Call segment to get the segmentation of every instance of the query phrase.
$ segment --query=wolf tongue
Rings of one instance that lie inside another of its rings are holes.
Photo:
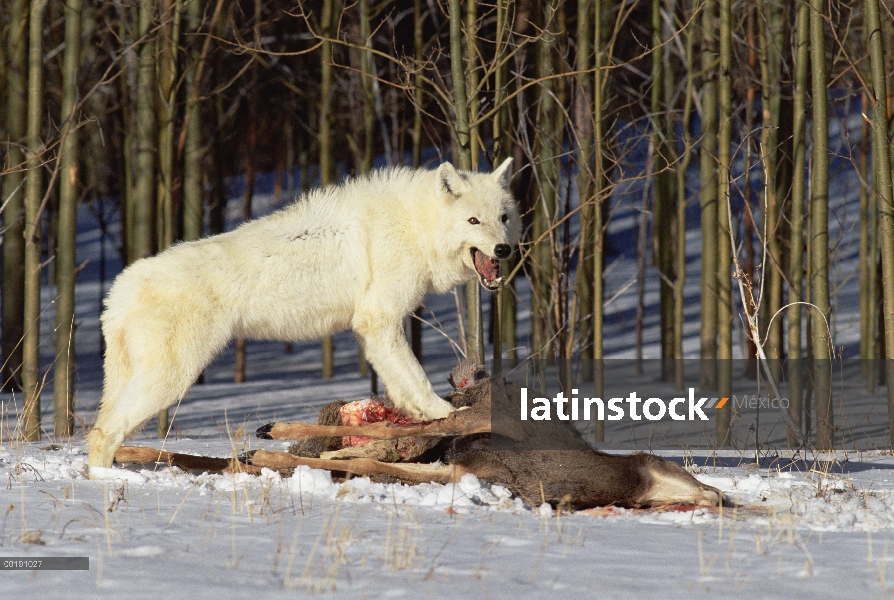
[[[480,251],[476,249],[474,259],[476,268],[481,275],[488,281],[495,279],[498,275],[499,270],[498,263],[495,259],[488,257]]]

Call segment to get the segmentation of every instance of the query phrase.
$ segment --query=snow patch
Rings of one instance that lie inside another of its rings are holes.
[[[149,478],[143,474],[120,468],[91,466],[89,471],[91,478],[98,480],[113,481],[122,481],[137,485],[142,485],[148,482]]]
[[[327,471],[319,469],[313,469],[305,465],[301,465],[296,468],[292,476],[289,480],[289,488],[294,493],[302,494],[323,495],[329,497],[334,496],[335,490],[335,485],[332,481],[331,474]]]

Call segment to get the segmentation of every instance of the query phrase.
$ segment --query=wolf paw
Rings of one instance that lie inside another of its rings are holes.
[[[256,437],[260,439],[274,439],[270,434],[270,433],[274,427],[275,423],[269,423],[259,427],[256,431]]]
[[[432,400],[423,406],[418,407],[417,411],[420,417],[429,420],[443,419],[456,410],[453,405],[436,396]]]

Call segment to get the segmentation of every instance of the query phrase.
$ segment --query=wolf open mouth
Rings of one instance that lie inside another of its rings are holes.
[[[481,285],[490,291],[494,291],[503,286],[504,278],[499,276],[499,262],[495,259],[488,256],[476,248],[472,247],[471,250],[472,259],[476,270],[478,272]]]

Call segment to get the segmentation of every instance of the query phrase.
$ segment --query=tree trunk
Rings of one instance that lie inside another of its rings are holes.
[[[212,236],[221,233],[225,230],[225,218],[228,201],[228,191],[225,186],[223,168],[223,158],[225,150],[222,132],[225,120],[225,113],[222,94],[216,94],[213,103],[213,117],[210,129],[216,132],[211,141],[211,165],[209,176],[210,182],[209,231]],[[213,79],[213,84],[216,89],[223,87],[226,81],[223,71],[223,59],[221,53],[216,53],[214,58]],[[224,34],[225,26],[222,20],[218,20],[217,17],[224,0],[218,0],[212,21],[209,28],[215,36],[220,37]],[[198,87],[194,88],[195,97],[197,102],[201,88],[202,73],[205,59],[201,59],[196,69],[195,79],[198,83]],[[192,100],[187,107],[186,119],[193,109]],[[188,132],[191,124],[185,123]],[[205,54],[203,45],[202,55]]]
[[[360,175],[365,175],[371,170],[374,156],[374,130],[376,117],[373,69],[373,57],[371,52],[363,50],[360,57],[361,69],[361,79],[364,96],[364,147],[359,170]],[[361,42],[364,47],[372,47],[371,20],[369,0],[359,0],[360,18],[360,30]]]
[[[78,158],[78,133],[76,127],[77,78],[80,62],[83,0],[67,0],[65,16],[65,51],[63,67],[63,89],[61,117],[62,129],[60,180],[56,258],[58,296],[56,304],[56,360],[54,368],[54,433],[57,439],[72,435],[74,426],[73,377],[75,360],[74,327],[76,256]]]
[[[164,0],[162,7],[162,20],[164,24],[160,31],[161,35],[158,43],[161,50],[158,73],[159,95],[161,101],[158,106],[159,126],[159,163],[157,221],[157,246],[159,251],[169,248],[177,237],[174,204],[174,124],[176,116],[176,88],[179,39],[182,9],[182,0]],[[170,426],[168,409],[163,409],[158,413],[157,437],[162,440],[167,436]],[[171,14],[170,23],[167,14]]]
[[[139,3],[139,38],[149,36],[142,44],[139,51],[136,106],[137,117],[136,138],[137,153],[134,177],[133,238],[134,260],[151,256],[155,250],[154,223],[155,219],[156,183],[157,162],[156,105],[157,85],[155,71],[155,39],[151,35],[155,13],[156,0],[147,0]]]
[[[779,241],[779,233],[781,221],[780,201],[777,194],[778,180],[778,144],[779,112],[781,97],[780,83],[782,75],[781,48],[777,45],[779,36],[777,29],[781,27],[780,8],[775,2],[766,3],[759,0],[758,7],[761,16],[759,33],[762,103],[761,156],[764,163],[764,211],[765,252],[763,258],[763,286],[761,293],[762,332],[766,332],[764,347],[766,357],[770,360],[775,379],[780,378],[779,361],[782,356],[782,328],[783,320],[777,313],[782,305],[782,262]]]
[[[718,338],[717,354],[718,364],[718,397],[730,397],[732,384],[732,355],[731,256],[730,203],[731,181],[732,88],[731,75],[732,49],[731,0],[720,0],[720,55],[718,153],[718,217],[717,240],[717,316]],[[717,411],[716,427],[718,447],[730,446],[731,409],[729,401],[725,406]]]
[[[257,103],[258,105],[259,71],[258,62],[253,62],[251,66],[252,76],[248,96],[248,132],[245,165],[245,187],[243,199],[243,208],[242,221],[246,222],[252,220],[252,207],[256,176],[256,163],[258,116]],[[242,383],[246,382],[247,343],[244,338],[236,338],[235,346],[234,383]],[[260,39],[260,24],[262,12],[261,0],[255,0],[254,7],[255,39]],[[325,360],[324,362],[324,378],[325,374]]]
[[[42,385],[40,374],[40,362],[41,224],[40,204],[44,193],[41,161],[44,157],[44,148],[41,141],[43,109],[43,21],[47,0],[32,0],[30,13],[29,26],[28,97],[26,154],[28,171],[25,186],[25,252],[23,365],[22,369],[24,404],[21,423],[24,439],[31,441],[39,440],[41,436],[40,397]]]
[[[743,219],[743,234],[745,257],[744,278],[754,284],[746,289],[753,299],[758,282],[755,278],[756,260],[754,245],[754,238],[763,239],[762,235],[756,231],[754,216],[753,185],[751,183],[751,175],[754,168],[752,134],[754,127],[754,118],[756,85],[760,80],[749,79],[744,108],[745,116],[743,143],[745,150],[743,173],[744,202]],[[758,44],[755,38],[755,10],[751,7],[747,7],[747,28],[746,39],[748,50],[748,68],[753,73],[757,67],[757,54]],[[758,379],[757,347],[761,339],[754,339],[754,335],[747,335],[747,359],[745,375],[750,379]],[[762,156],[758,147],[758,158]],[[761,326],[758,331],[764,331]],[[763,24],[763,15],[760,22]],[[761,40],[765,39],[762,35]]]
[[[875,329],[872,317],[873,311],[873,302],[869,294],[870,264],[869,233],[870,229],[869,206],[869,190],[866,185],[860,185],[859,192],[860,222],[860,243],[858,259],[859,264],[860,302],[860,356],[862,360],[862,370],[870,385],[868,391],[873,394],[874,388],[871,383],[871,374],[870,362],[874,354],[874,337]],[[870,121],[862,118],[858,162],[858,171],[869,179],[869,150],[871,138]],[[861,94],[861,113],[867,116],[870,112],[870,103],[868,92],[864,90]],[[876,253],[873,248],[872,257]]]
[[[162,21],[159,43],[160,54],[158,67],[159,101],[158,109],[159,125],[158,220],[157,242],[159,251],[169,248],[178,237],[178,226],[174,208],[174,156],[175,152],[174,135],[174,126],[176,117],[177,71],[182,4],[182,0],[164,0],[161,7]]]
[[[462,13],[460,0],[449,0],[451,73],[455,116],[455,125],[454,134],[458,149],[457,159],[459,168],[465,170],[472,170],[472,157],[470,145],[470,133],[465,71],[463,62],[462,39]]]
[[[362,49],[360,57],[361,69],[361,83],[364,94],[364,147],[359,166],[359,175],[364,176],[371,170],[374,157],[374,132],[376,116],[373,67],[373,57],[371,52]],[[361,44],[365,47],[372,47],[371,20],[369,0],[359,0]],[[358,364],[360,376],[364,377],[368,376],[369,367],[362,344],[358,344]]]
[[[694,97],[694,79],[693,75],[695,32],[694,26],[688,26],[685,35],[685,54],[686,78],[682,119],[683,153],[680,164],[676,168],[677,179],[676,184],[677,197],[676,210],[676,257],[674,289],[674,326],[673,339],[674,379],[676,388],[681,391],[684,386],[683,359],[683,335],[686,273],[686,209],[687,205],[686,178],[691,160],[693,142],[690,131]],[[694,0],[692,8],[693,15],[698,7]]]
[[[320,95],[321,101],[318,128],[320,156],[319,160],[320,182],[321,186],[326,186],[335,182],[334,152],[331,133],[332,73],[332,62],[333,52],[332,43],[328,41],[323,41],[321,47],[321,78]],[[325,336],[322,341],[322,377],[329,380],[334,374],[334,349],[332,336]],[[333,0],[323,0],[320,21],[320,27],[321,35],[325,38],[332,38],[333,10]]]
[[[535,167],[533,207],[532,239],[537,241],[530,255],[530,265],[532,292],[531,325],[531,351],[543,361],[553,357],[551,346],[557,333],[555,329],[557,301],[555,296],[559,289],[555,252],[558,245],[558,232],[552,227],[556,222],[558,207],[559,166],[558,162],[562,140],[561,130],[557,128],[556,113],[560,112],[556,102],[556,82],[552,77],[557,72],[556,57],[557,28],[556,19],[558,8],[557,3],[547,3],[540,7],[538,18],[542,30],[535,43],[536,69],[538,78],[543,79],[537,87],[539,95],[537,104],[535,150]]]
[[[460,169],[472,171],[473,165],[469,119],[469,104],[467,94],[466,69],[463,60],[463,17],[460,0],[449,0],[451,73],[455,119],[454,135],[458,150],[457,162]],[[483,339],[479,336],[480,324],[479,320],[480,308],[478,285],[476,280],[465,285],[466,305],[465,341],[467,358],[481,361],[483,357]]]
[[[716,0],[704,0],[702,17],[702,46],[701,50],[703,75],[702,88],[701,142],[699,155],[701,188],[700,195],[702,242],[703,248],[714,248],[718,246],[717,234],[718,227],[717,136],[718,131],[717,112],[717,61],[715,32],[717,27]],[[700,388],[706,390],[717,390],[717,317],[718,313],[717,286],[717,255],[713,252],[702,252],[701,284],[701,295],[700,357],[701,362]]]
[[[203,234],[203,197],[204,193],[202,181],[202,130],[201,107],[197,102],[187,107],[190,115],[186,133],[184,152],[183,211],[183,240],[188,241],[200,239]],[[201,60],[200,39],[190,37],[189,42],[189,59],[191,63],[184,73],[187,93],[190,96],[199,97],[202,83],[198,78],[199,64]],[[199,32],[202,16],[201,0],[187,0],[187,30],[193,34]]]
[[[809,6],[803,2],[798,5],[796,35],[795,80],[793,104],[793,170],[790,219],[791,223],[789,284],[787,318],[788,322],[787,345],[789,410],[796,424],[802,425],[803,374],[802,369],[802,312],[803,290],[804,224],[806,140],[806,108],[808,73]],[[789,435],[789,445],[797,444],[797,439]]]
[[[594,202],[592,232],[593,237],[592,278],[593,285],[592,304],[592,317],[593,377],[595,397],[604,397],[603,333],[604,329],[604,260],[606,224],[603,213],[603,204],[609,198],[611,183],[607,167],[607,154],[605,137],[609,134],[610,127],[606,112],[608,92],[608,68],[612,51],[612,45],[606,42],[605,30],[606,16],[608,3],[604,0],[598,0],[595,5],[594,20],[594,36],[595,68],[593,86],[593,119],[595,150],[594,171],[594,188],[591,196]],[[594,420],[593,442],[604,442],[604,421]]]
[[[894,234],[894,189],[892,185],[891,162],[891,148],[887,133],[889,126],[886,103],[885,58],[880,21],[878,0],[865,0],[866,25],[869,30],[869,45],[871,60],[872,82],[874,97],[872,122],[873,148],[878,157],[878,169],[873,192],[879,197],[879,224],[881,239],[887,240],[881,245],[883,297],[885,366],[888,407],[889,431],[894,432],[894,360],[890,357],[894,357],[894,246],[890,242]]]
[[[493,354],[494,360],[502,359],[505,354],[511,368],[517,365],[517,324],[516,279],[512,278],[507,286],[498,291],[493,306],[492,320],[496,318]],[[503,61],[494,74],[495,88],[495,106],[500,108],[495,115],[493,125],[494,165],[501,164],[505,158],[512,156],[512,146],[510,118],[510,102],[506,100],[509,78],[508,65]],[[497,0],[497,39],[495,53],[495,60],[502,60],[510,50],[511,23],[509,19],[509,4],[507,0]],[[508,260],[500,262],[501,276],[508,276],[519,260],[516,253]],[[519,165],[515,163],[514,168],[518,169]]]
[[[577,181],[580,226],[577,273],[575,291],[579,315],[577,319],[580,351],[581,377],[582,381],[591,381],[593,376],[593,317],[592,313],[593,301],[593,209],[594,203],[591,190],[594,177],[592,163],[593,123],[591,94],[592,82],[588,76],[592,62],[592,53],[590,49],[591,9],[592,3],[588,0],[578,0],[577,7],[576,89],[574,118],[575,122]]]
[[[412,159],[414,168],[421,168],[422,160],[422,124],[423,100],[422,77],[418,72],[413,81],[413,124],[411,133],[412,143]],[[414,0],[414,57],[416,65],[421,65],[423,58],[423,29],[424,23],[422,7],[422,0]],[[422,363],[422,306],[416,308],[410,320],[410,328],[411,348],[416,359]]]
[[[879,219],[879,199],[877,194],[870,193],[868,199],[868,266],[868,278],[867,293],[870,304],[871,334],[868,341],[871,359],[869,365],[867,388],[870,393],[875,393],[878,385],[884,377],[877,361],[884,356],[881,340],[883,335],[882,318],[880,310],[883,294],[879,286],[880,276]],[[873,181],[877,180],[878,156],[874,146],[871,146],[871,160],[866,176]]]
[[[138,58],[137,49],[133,46],[134,38],[138,32],[136,12],[122,6],[119,10],[119,36],[129,46],[121,55],[121,72],[119,93],[121,100],[122,125],[124,130],[123,137],[123,150],[121,160],[122,177],[121,186],[121,256],[123,265],[127,265],[135,260],[134,237],[134,202],[136,151],[135,144],[137,127],[136,120],[136,99],[137,66]]]
[[[812,302],[816,307],[811,310],[812,332],[811,344],[814,357],[814,387],[816,426],[816,445],[818,450],[830,450],[833,446],[833,418],[831,396],[831,341],[828,327],[830,311],[828,256],[828,187],[829,159],[826,85],[827,81],[825,56],[824,19],[825,0],[811,0],[810,25],[810,44],[811,56],[813,137],[810,199],[811,277]]]
[[[654,209],[653,230],[656,237],[657,262],[660,279],[660,296],[659,300],[661,357],[662,361],[662,379],[668,381],[673,379],[674,333],[674,262],[673,226],[676,196],[674,189],[675,180],[671,168],[675,151],[669,142],[673,134],[672,123],[669,114],[672,108],[667,102],[668,91],[672,89],[671,72],[666,64],[669,60],[663,43],[665,38],[661,4],[660,0],[651,0],[652,50],[651,100],[653,165],[653,205]]]
[[[158,92],[155,68],[156,40],[150,34],[154,21],[156,1],[148,0],[139,4],[139,37],[151,36],[144,40],[140,48],[137,75],[136,106],[136,154],[132,210],[132,228],[131,235],[133,252],[128,259],[132,261],[151,256],[156,250],[155,225],[157,191],[156,184],[157,150],[156,96]],[[167,408],[158,414],[158,436],[163,439],[167,432]]]
[[[417,72],[413,81],[413,112],[414,116],[411,134],[412,145],[413,168],[420,168],[422,164],[422,125],[423,99],[422,79],[421,74]],[[414,58],[416,65],[422,64],[424,51],[423,31],[424,21],[422,6],[422,0],[414,0]]]
[[[0,390],[9,391],[22,389],[22,345],[24,333],[24,270],[25,258],[23,173],[20,169],[26,159],[21,145],[26,136],[27,105],[26,71],[27,67],[28,3],[24,0],[14,0],[10,7],[7,42],[8,62],[6,78],[6,125],[9,144],[3,166],[6,173],[3,177],[3,201],[7,203],[3,213],[4,234],[3,238],[2,355],[3,365],[0,374]]]
[[[643,179],[645,183],[642,195],[642,206],[637,219],[636,281],[637,283],[635,323],[635,347],[636,369],[637,374],[644,373],[642,363],[643,359],[645,307],[646,258],[648,251],[649,216],[653,214],[653,208],[650,203],[649,184],[654,185],[654,179],[652,171],[654,149],[653,140],[650,139],[648,154],[646,160],[645,174]]]
[[[476,0],[466,0],[465,61],[464,65],[468,124],[468,170],[478,171],[479,157],[479,131],[475,120],[478,110],[478,83],[475,65],[477,42],[477,21]],[[482,306],[481,289],[476,279],[465,284],[467,323],[466,334],[468,348],[472,349],[468,357],[473,358],[480,363],[484,361],[483,313]]]
[[[474,172],[479,170],[481,141],[477,117],[479,108],[479,89],[478,72],[476,68],[478,25],[477,0],[466,0],[465,57],[466,84],[469,120],[469,145],[471,156],[471,168]]]

